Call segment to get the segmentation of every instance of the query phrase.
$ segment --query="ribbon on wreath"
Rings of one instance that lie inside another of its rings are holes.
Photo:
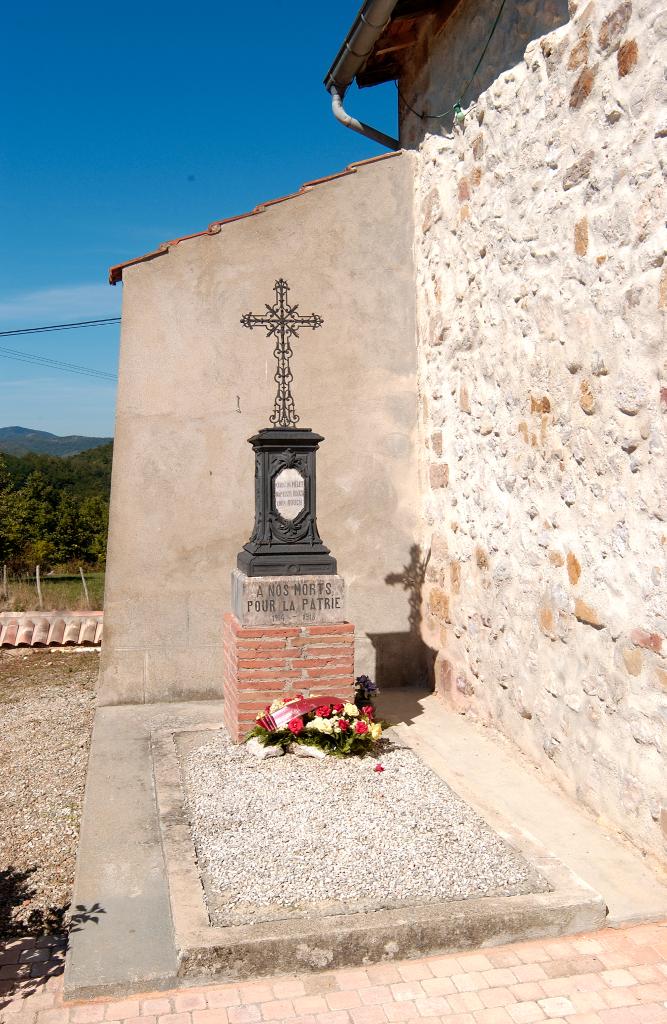
[[[291,720],[308,713],[325,704],[338,703],[342,704],[346,702],[340,699],[328,700],[320,696],[308,698],[302,697],[290,701],[280,708],[273,712],[268,712],[261,717],[257,717],[257,724],[268,731],[272,732],[286,727]]]

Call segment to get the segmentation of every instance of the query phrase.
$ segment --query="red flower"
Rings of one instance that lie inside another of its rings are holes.
[[[384,767],[381,764],[377,763],[374,768],[374,772],[381,773],[385,771]]]
[[[304,723],[302,718],[297,718],[291,720],[288,725],[288,729],[295,735],[298,735],[304,728]]]
[[[355,733],[361,735],[368,733],[368,726],[366,722],[360,721],[356,721],[354,728]]]
[[[322,705],[316,709],[316,717],[328,718],[331,714],[331,707],[328,705]]]
[[[332,706],[333,711],[339,714],[343,711],[345,705],[341,702],[337,702],[339,703],[334,703]]]
[[[345,719],[338,719],[338,725],[343,732],[347,731],[350,727],[350,723]]]
[[[373,706],[367,705],[362,707],[362,713],[366,716],[371,719],[373,718],[374,711]]]

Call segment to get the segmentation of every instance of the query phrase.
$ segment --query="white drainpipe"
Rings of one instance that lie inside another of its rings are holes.
[[[331,95],[332,103],[332,111],[337,120],[345,126],[395,151],[401,147],[399,141],[371,127],[348,114],[343,107],[343,99],[346,90],[366,61],[379,37],[389,23],[397,0],[367,0],[359,14],[325,80],[325,86]]]
[[[332,111],[335,118],[346,127],[376,141],[390,149],[397,150],[401,147],[398,140],[385,134],[348,114],[344,109],[342,100],[335,86],[331,85],[330,90],[332,101]]]

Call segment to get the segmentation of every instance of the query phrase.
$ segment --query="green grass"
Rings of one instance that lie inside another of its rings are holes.
[[[42,577],[41,584],[44,611],[62,611],[103,610],[104,572],[85,573],[90,599],[89,606],[86,602],[81,580],[79,576]],[[0,611],[32,611],[40,609],[37,591],[34,578],[23,580],[10,579],[8,583],[8,593],[7,597],[0,593]]]

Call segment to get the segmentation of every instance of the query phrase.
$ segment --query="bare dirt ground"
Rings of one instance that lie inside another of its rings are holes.
[[[12,937],[62,932],[73,886],[75,860],[93,716],[99,654],[47,650],[27,653],[22,650],[0,652],[0,942]]]

